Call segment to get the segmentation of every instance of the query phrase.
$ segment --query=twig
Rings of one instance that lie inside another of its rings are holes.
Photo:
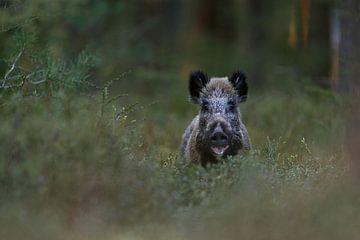
[[[129,95],[127,94],[120,94],[116,96],[109,99],[106,103],[106,105],[112,102],[117,100],[118,99],[123,97],[127,97]]]
[[[25,83],[23,79],[19,84],[5,85],[7,86],[0,87],[0,88],[5,89],[9,89],[13,88],[22,87],[24,84]]]
[[[34,81],[36,82],[29,81],[31,84],[36,85],[43,83],[47,81],[47,79],[42,79],[44,80]]]
[[[32,16],[27,19],[25,19],[25,21],[15,24],[14,25],[7,28],[5,28],[2,26],[0,30],[0,33],[7,32],[20,26],[25,26],[25,25],[30,23],[33,20],[35,20],[41,17],[37,16]]]
[[[118,113],[114,116],[114,118],[117,122],[122,116],[122,115],[128,113],[128,114],[134,111],[135,107],[140,103],[135,103],[133,104],[132,104],[129,106],[123,109]]]
[[[109,81],[104,84],[104,87],[109,87],[112,83],[120,80],[125,76],[128,74],[129,74],[133,71],[131,69],[129,70],[125,72],[124,72],[117,77]]]
[[[21,50],[14,60],[10,68],[6,73],[3,79],[2,86],[0,87],[5,88],[6,82],[9,76],[14,70],[16,66],[17,62],[23,53],[23,50]]]

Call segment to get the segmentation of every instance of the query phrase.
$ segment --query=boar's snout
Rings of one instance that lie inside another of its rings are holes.
[[[210,135],[210,147],[212,151],[214,154],[219,156],[223,155],[225,151],[229,148],[229,137],[227,133],[226,134],[225,126],[219,122],[216,122],[212,125],[214,126],[210,129],[213,129]]]
[[[228,141],[228,138],[220,124],[221,123],[217,123],[217,124],[211,135],[211,139],[210,137],[211,143],[213,145],[226,145]]]

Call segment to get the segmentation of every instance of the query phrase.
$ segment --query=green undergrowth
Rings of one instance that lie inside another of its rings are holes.
[[[261,224],[260,216],[275,214],[275,210],[269,211],[265,206],[285,212],[275,221],[282,221],[288,217],[293,217],[290,207],[293,196],[300,196],[311,204],[318,204],[319,192],[324,193],[338,186],[347,174],[348,168],[340,147],[322,155],[316,155],[312,149],[316,147],[302,138],[289,149],[285,140],[265,138],[262,144],[256,145],[247,155],[230,158],[219,164],[205,168],[190,163],[179,155],[177,149],[164,150],[158,147],[147,134],[146,120],[137,117],[141,115],[142,107],[135,105],[122,105],[121,101],[104,106],[104,93],[99,92],[90,97],[55,95],[50,98],[13,95],[1,105],[0,148],[0,160],[1,222],[8,230],[1,233],[11,238],[17,234],[26,234],[31,238],[57,237],[59,233],[75,236],[78,231],[95,238],[108,230],[115,235],[130,232],[132,236],[154,234],[154,238],[161,236],[189,234],[202,238],[208,234],[203,228],[218,224],[224,228],[229,218],[249,226],[246,231],[255,232],[254,224]],[[25,218],[29,220],[17,231],[10,231]],[[242,211],[251,222],[243,222]],[[344,198],[353,204],[352,198]],[[182,230],[174,230],[180,224]],[[165,231],[162,227],[171,224]],[[350,226],[349,235],[354,230]],[[320,212],[319,214],[336,214]]]

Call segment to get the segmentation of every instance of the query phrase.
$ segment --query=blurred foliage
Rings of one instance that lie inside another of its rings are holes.
[[[290,229],[278,226],[293,221],[289,228],[297,232],[305,229],[311,231],[310,236],[317,236],[321,239],[331,239],[334,228],[341,229],[347,237],[355,236],[359,214],[346,208],[356,209],[359,192],[352,189],[346,179],[349,166],[343,160],[343,152],[334,150],[322,155],[313,152],[313,146],[303,138],[289,148],[282,139],[276,140],[266,139],[262,145],[257,145],[248,155],[231,158],[220,164],[204,168],[189,163],[179,157],[176,150],[169,153],[156,142],[159,136],[150,136],[144,129],[148,123],[144,120],[139,122],[132,119],[141,108],[113,103],[100,114],[103,102],[103,94],[97,94],[93,97],[51,98],[47,100],[35,96],[21,97],[15,95],[1,107],[2,123],[0,129],[0,158],[1,210],[2,236],[8,238],[26,236],[31,239],[41,237],[60,238],[65,235],[74,237],[78,232],[83,237],[91,238],[105,237],[109,234],[121,237],[128,231],[134,236],[145,234],[149,238],[166,238],[170,233],[179,236],[189,234],[195,238],[214,237],[220,234],[242,236],[250,234],[260,239],[262,235],[256,229],[271,225],[273,234],[270,239],[288,236]],[[315,217],[322,227],[317,228],[305,222]],[[170,133],[161,137],[163,141],[175,141]],[[29,219],[17,231],[11,230],[24,219]],[[332,218],[327,222],[327,214],[337,217],[341,223]],[[318,210],[319,202],[330,205]],[[336,208],[332,208],[334,199],[339,199]],[[154,126],[157,132],[163,126]],[[299,217],[299,204],[303,211]],[[238,232],[237,226],[241,226],[242,232]],[[342,195],[338,193],[340,183]],[[164,126],[174,128],[174,124]],[[171,224],[167,229],[161,227]],[[35,232],[31,229],[41,229]]]
[[[301,4],[296,1],[275,0],[270,3],[262,0],[250,1],[245,0],[235,1],[228,0],[220,4],[216,1],[174,1],[154,0],[119,1],[109,0],[102,1],[82,0],[70,1],[24,0],[7,0],[2,3],[1,16],[2,33],[0,40],[3,44],[0,50],[3,56],[13,53],[13,43],[10,37],[19,27],[37,37],[40,46],[48,46],[50,52],[66,61],[73,59],[87,46],[96,51],[102,56],[103,61],[92,78],[97,82],[113,77],[130,69],[149,74],[155,70],[166,74],[174,72],[185,80],[189,70],[198,68],[211,69],[211,74],[226,75],[239,68],[245,68],[253,82],[260,85],[282,68],[287,71],[295,71],[310,77],[320,84],[326,85],[323,79],[327,77],[329,70],[329,45],[327,27],[327,10],[333,5],[332,1],[316,1],[312,4],[310,21],[311,25],[308,42],[302,42],[303,21]],[[130,79],[135,85],[129,91],[142,94],[143,88],[153,95],[162,83],[169,85],[170,79],[159,80],[149,88],[143,87],[141,78],[134,74]],[[289,22],[294,11],[297,43],[293,48],[287,44]],[[129,88],[126,82],[122,81],[117,84],[122,88]]]

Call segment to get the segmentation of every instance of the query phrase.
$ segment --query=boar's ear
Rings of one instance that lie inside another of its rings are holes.
[[[190,99],[192,103],[199,104],[200,102],[200,94],[208,82],[209,81],[206,73],[205,73],[201,71],[193,71],[195,72],[191,72],[189,79],[189,85]]]
[[[229,80],[237,92],[239,102],[243,102],[246,101],[248,94],[248,86],[246,82],[246,75],[242,71],[238,71],[234,73],[233,74]]]

